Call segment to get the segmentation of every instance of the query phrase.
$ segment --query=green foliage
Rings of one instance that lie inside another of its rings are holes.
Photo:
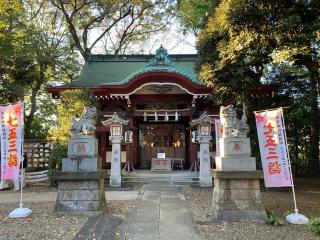
[[[289,107],[284,109],[285,120],[287,128],[286,133],[288,138],[290,158],[292,162],[292,170],[295,175],[307,175],[308,161],[310,158],[310,150],[309,152],[310,144],[310,106],[309,102],[310,84],[308,77],[308,73],[306,69],[290,64],[274,64],[268,68],[268,71],[264,74],[266,82],[276,84],[278,87],[278,93],[275,99],[279,105]]]
[[[309,224],[309,228],[311,232],[317,235],[320,235],[320,218],[311,218]]]
[[[26,28],[24,22],[22,4],[18,1],[12,0],[14,1],[0,1],[0,67],[0,103],[7,103],[21,100],[23,97],[23,88],[24,84],[21,78],[15,82],[14,75],[19,78],[31,64],[30,60],[22,55],[25,48],[25,45],[21,43],[26,40]]]
[[[78,72],[79,63],[76,60],[76,56],[69,48],[67,39],[65,26],[61,20],[62,16],[56,10],[49,0],[27,0],[23,1],[11,0],[9,1],[0,1],[0,104],[21,101],[25,102],[25,138],[46,138],[49,123],[52,119],[53,109],[52,104],[53,102],[44,88],[47,83],[52,85],[63,82],[70,82],[75,78]]]
[[[70,134],[69,130],[71,122],[73,117],[80,117],[85,107],[88,106],[94,107],[97,103],[96,99],[91,95],[89,91],[77,89],[78,90],[67,90],[62,93],[60,97],[60,102],[56,104],[57,119],[57,123],[54,127],[50,129],[49,134],[50,139],[60,144],[67,144],[69,137],[70,139]]]
[[[265,218],[265,223],[269,225],[280,226],[281,226],[285,223],[284,222],[283,218],[282,218],[271,213],[270,211],[266,210],[267,216],[266,220]]]
[[[217,1],[213,0],[179,0],[177,6],[177,10],[179,17],[180,22],[183,28],[184,33],[185,32],[190,31],[197,35],[201,29],[205,26],[209,12],[211,8],[215,3]]]
[[[289,147],[294,150],[294,159],[297,163],[301,158],[308,159],[309,174],[320,175],[319,156],[319,107],[318,103],[319,89],[319,54],[320,44],[319,39],[320,20],[319,15],[320,1],[296,1],[290,0],[281,2],[272,0],[267,1],[257,0],[252,1],[242,0],[222,0],[213,4],[207,23],[198,36],[197,45],[199,53],[198,70],[198,76],[204,82],[213,87],[213,101],[218,104],[226,104],[231,102],[237,105],[246,100],[249,110],[262,109],[283,106],[289,106],[290,110],[286,116],[287,126],[290,126],[289,133]],[[272,101],[265,99],[250,99],[245,90],[266,82],[279,85],[278,95]],[[298,143],[295,139],[299,139]]]
[[[245,88],[259,84],[262,74],[263,64],[268,61],[270,53],[267,48],[269,39],[264,35],[259,33],[260,26],[256,26],[255,29],[251,29],[242,22],[244,19],[239,19],[245,10],[248,4],[244,1],[240,0],[233,0],[231,1],[223,0],[213,6],[212,14],[208,19],[207,25],[201,32],[198,37],[198,41],[197,45],[199,52],[199,59],[198,66],[199,78],[214,88],[213,100],[219,104],[225,103],[231,100],[234,104],[242,102],[242,93]]]
[[[50,155],[49,159],[49,163],[48,167],[49,173],[48,173],[50,185],[53,186],[57,186],[57,181],[55,177],[55,173],[61,171],[62,167],[62,158],[66,158],[67,156],[67,145],[55,144],[54,143],[54,147]]]

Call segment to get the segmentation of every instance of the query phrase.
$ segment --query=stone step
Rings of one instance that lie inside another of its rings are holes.
[[[180,172],[176,173],[168,172],[145,172],[143,173],[139,173],[123,174],[122,177],[122,183],[126,184],[143,183],[155,183],[168,184],[189,185],[198,185],[200,184],[199,179],[199,175],[198,173],[188,172]],[[107,177],[106,180],[106,184],[110,183],[109,182],[109,177]]]
[[[138,182],[136,181],[145,182],[151,182],[166,181],[173,182],[171,181],[178,182],[195,182],[199,181],[198,177],[197,179],[183,178],[185,179],[167,178],[123,178],[123,181],[128,182]]]
[[[140,180],[128,181],[124,180],[123,182],[124,184],[127,183],[164,183],[170,184],[187,185],[198,185],[201,183],[198,181],[182,180],[172,180],[174,181],[168,180]]]

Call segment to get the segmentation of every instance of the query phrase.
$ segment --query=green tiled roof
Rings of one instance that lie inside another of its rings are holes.
[[[67,85],[69,87],[92,87],[102,85],[122,85],[127,83],[132,79],[140,74],[152,72],[164,72],[180,74],[196,84],[203,85],[203,83],[199,82],[195,73],[195,62],[198,55],[186,55],[182,54],[178,55],[168,55],[164,48],[160,47],[157,51],[156,55],[117,55],[119,56],[111,55],[91,55],[88,60],[84,65],[80,75],[77,80]]]

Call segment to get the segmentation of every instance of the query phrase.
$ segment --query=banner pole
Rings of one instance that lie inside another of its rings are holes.
[[[293,197],[294,203],[294,210],[297,215],[298,213],[297,203],[296,200],[295,189],[293,180],[293,176],[292,171],[290,157],[289,152],[288,145],[287,141],[286,128],[284,120],[283,108],[281,106],[280,108],[281,116],[282,120],[283,128],[282,130],[284,134],[285,143],[286,147],[286,151],[288,162],[288,163],[290,174]]]
[[[309,219],[304,216],[305,215],[299,214],[297,206],[295,191],[294,185],[292,172],[290,159],[289,155],[289,151],[287,141],[286,130],[285,125],[283,112],[283,108],[281,106],[280,111],[282,119],[283,128],[282,130],[284,133],[284,137],[286,148],[287,153],[288,163],[290,174],[292,190],[294,203],[294,210],[295,212],[290,214],[286,216],[286,219],[289,223],[294,224],[307,224],[309,223]]]
[[[21,160],[22,160],[20,164],[21,164],[21,169],[20,186],[20,208],[23,208],[23,180],[24,174],[23,170],[24,158],[24,153],[23,155],[24,149],[24,103],[20,103],[22,104],[22,111],[21,113],[23,117],[22,118],[22,125],[21,148]]]

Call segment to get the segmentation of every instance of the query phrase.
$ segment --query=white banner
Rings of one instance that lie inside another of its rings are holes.
[[[22,142],[23,120],[23,103],[18,103],[16,104],[12,104],[5,106],[0,106],[0,126],[1,134],[0,132],[1,142],[1,179],[16,179],[19,175],[19,171],[20,163],[22,160]]]
[[[222,131],[221,127],[222,128],[221,124],[220,119],[217,119],[216,117],[215,122],[215,132],[216,140],[215,138],[216,142],[216,157],[220,157],[220,140]]]
[[[292,186],[291,177],[288,159],[286,141],[284,131],[285,131],[284,127],[282,109],[280,108],[276,110],[267,111],[255,112],[255,117],[258,135],[260,151],[264,175],[265,187],[277,187]]]

